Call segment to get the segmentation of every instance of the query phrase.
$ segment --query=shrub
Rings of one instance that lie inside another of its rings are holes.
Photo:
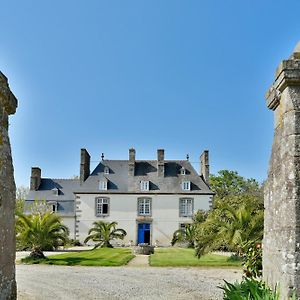
[[[232,284],[226,281],[225,282],[225,286],[220,288],[224,291],[223,296],[223,300],[262,300],[260,299],[269,300],[279,300],[279,293],[276,289],[273,292],[264,282],[251,278],[246,278],[241,282],[236,282]]]
[[[243,261],[244,273],[246,277],[250,277],[257,278],[262,276],[262,248],[260,243],[256,244],[252,244],[245,252],[246,252],[244,256]]]

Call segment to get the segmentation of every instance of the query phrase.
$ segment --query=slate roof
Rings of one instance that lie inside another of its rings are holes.
[[[82,185],[79,185],[77,189],[73,192],[80,193],[103,193],[107,194],[120,193],[144,193],[149,194],[153,193],[184,194],[213,194],[213,193],[204,181],[202,177],[198,175],[194,168],[192,166],[188,160],[165,160],[165,175],[161,177],[158,177],[157,172],[157,160],[139,160],[135,161],[135,176],[128,176],[128,160],[102,160]],[[149,191],[141,192],[140,187],[140,180],[150,181],[150,187]],[[104,191],[99,191],[99,182],[104,179],[108,179],[108,190]],[[181,181],[191,181],[191,191],[183,191],[181,187]],[[186,168],[186,175],[180,175],[180,168]],[[109,174],[104,174],[104,170],[105,166],[109,168]]]
[[[81,185],[79,179],[58,179],[42,178],[40,186],[37,191],[30,191],[26,201],[38,199],[41,200],[62,202],[75,200],[75,193],[83,193],[112,194],[116,193],[137,194],[158,194],[162,193],[169,194],[214,194],[210,189],[201,176],[199,176],[188,160],[165,160],[165,175],[159,178],[157,174],[157,160],[139,160],[135,161],[135,176],[128,176],[128,160],[102,160],[96,167],[87,179]],[[150,190],[144,192],[140,190],[140,180],[149,181],[150,185]],[[108,180],[108,190],[99,191],[99,181]],[[191,181],[191,190],[187,191],[182,190],[181,185],[182,181]],[[186,175],[180,175],[180,168],[186,169]],[[109,174],[104,174],[104,167],[109,167]],[[54,188],[60,189],[58,195],[55,194]]]
[[[78,189],[80,183],[79,179],[58,179],[42,178],[41,183],[38,190],[34,191],[30,190],[26,200],[32,200],[39,199],[37,200],[66,201],[75,200],[74,190]],[[57,196],[54,192],[54,188],[58,188],[59,191]]]

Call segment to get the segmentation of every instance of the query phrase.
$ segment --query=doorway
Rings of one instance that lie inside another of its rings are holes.
[[[143,243],[148,243],[146,244],[150,245],[150,224],[148,223],[139,223],[138,226],[138,244]]]

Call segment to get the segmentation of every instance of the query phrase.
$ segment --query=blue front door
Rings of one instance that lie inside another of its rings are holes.
[[[148,223],[142,223],[138,224],[138,244],[143,243],[151,244],[150,243],[150,224]]]

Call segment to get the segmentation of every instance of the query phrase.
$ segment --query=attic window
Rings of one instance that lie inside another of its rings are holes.
[[[107,181],[100,181],[99,184],[99,190],[107,190]]]
[[[140,183],[140,187],[141,191],[149,191],[149,181],[141,181]]]
[[[183,181],[182,184],[182,190],[189,191],[191,186],[191,182],[189,181]]]
[[[106,165],[106,167],[104,167],[104,174],[109,174],[109,169]]]
[[[59,195],[59,189],[55,187],[55,188],[52,189],[53,194],[57,196]]]
[[[186,169],[185,168],[181,168],[180,171],[181,176],[182,175],[186,175]]]

